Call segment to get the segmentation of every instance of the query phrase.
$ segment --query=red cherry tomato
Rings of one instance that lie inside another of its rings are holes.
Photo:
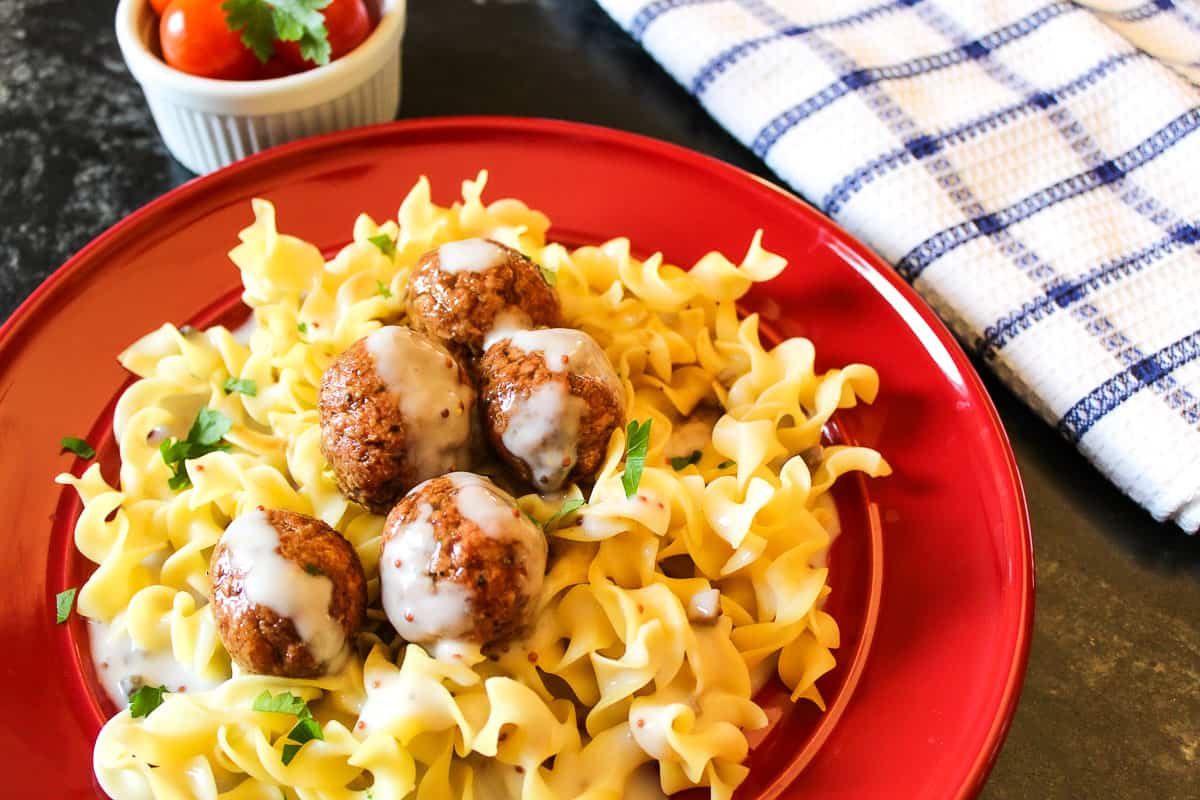
[[[371,23],[363,0],[333,0],[321,12],[325,18],[325,24],[331,49],[330,60],[335,60],[350,52],[365,40],[370,31]],[[297,71],[309,69],[317,66],[314,62],[306,60],[300,55],[299,43],[293,42],[276,42],[276,51],[279,57],[289,64]]]
[[[256,56],[240,42],[240,33],[229,30],[221,6],[222,0],[171,0],[160,21],[160,41],[164,58],[169,65],[184,72],[203,77],[230,80],[248,80],[257,77],[260,66]]]
[[[172,0],[150,0],[150,3],[156,13],[161,17]]]

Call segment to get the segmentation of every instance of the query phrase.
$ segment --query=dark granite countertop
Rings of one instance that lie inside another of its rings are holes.
[[[1027,490],[1034,529],[1038,577],[1036,629],[1025,690],[1008,739],[983,796],[987,798],[1200,798],[1200,539],[1156,523],[1108,483],[994,379],[986,379],[1013,443]],[[48,274],[88,241],[136,208],[192,176],[169,158],[155,131],[141,94],[123,64],[112,33],[112,0],[0,0],[0,319],[5,318]],[[692,147],[769,178],[770,172],[724,132],[589,0],[411,0],[402,117],[462,114],[502,114],[557,117],[622,128]]]

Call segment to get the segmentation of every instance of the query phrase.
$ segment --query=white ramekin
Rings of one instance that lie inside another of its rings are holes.
[[[157,17],[147,0],[120,0],[116,14],[116,31],[119,45],[129,70],[141,86],[161,136],[171,153],[188,169],[203,174],[229,164],[249,154],[302,137],[394,119],[400,101],[402,40],[405,28],[406,0],[377,0],[378,22],[366,40],[351,52],[325,66],[279,78],[251,81],[226,81],[196,77],[171,68],[156,55]]]

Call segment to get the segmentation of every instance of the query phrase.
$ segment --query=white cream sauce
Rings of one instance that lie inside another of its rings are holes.
[[[555,380],[541,384],[525,397],[515,396],[510,408],[504,409],[508,416],[508,425],[500,437],[507,450],[527,465],[539,490],[553,491],[560,488],[576,462],[581,419],[586,408],[584,401],[571,393],[563,382]]]
[[[258,329],[258,322],[253,312],[242,324],[234,328],[230,332],[235,341],[244,346],[249,347],[252,336]]]
[[[387,680],[380,688],[368,688],[367,697],[359,714],[359,720],[363,725],[362,731],[369,735],[394,723],[397,719],[418,720],[421,727],[427,730],[440,730],[451,727],[456,723],[449,711],[448,706],[437,693],[421,683],[435,683],[433,679],[419,677],[409,680],[401,677]]]
[[[664,448],[663,453],[665,459],[678,458],[687,458],[697,451],[704,451],[712,442],[712,430],[719,415],[712,409],[698,409],[687,419],[672,427],[671,434]]]
[[[519,511],[515,499],[500,489],[491,481],[475,473],[455,472],[446,476],[456,487],[455,499],[459,513],[464,517],[475,524],[486,534],[492,537],[517,539],[528,538],[524,529],[529,528],[540,537],[540,533],[533,526]]]
[[[170,652],[149,652],[136,647],[124,626],[122,616],[118,615],[111,624],[89,619],[88,625],[89,643],[96,675],[106,693],[119,709],[128,706],[130,694],[142,685],[166,687],[171,692],[197,692],[215,688],[221,681],[199,676],[187,665],[176,660]]]
[[[592,337],[580,330],[563,328],[512,331],[509,337],[512,345],[529,354],[542,353],[547,369],[556,372],[565,372],[593,377],[603,381],[619,393],[621,384],[608,358]]]
[[[473,627],[467,589],[457,582],[445,580],[435,582],[429,570],[441,547],[431,522],[432,506],[424,503],[418,510],[418,517],[407,525],[402,526],[383,548],[380,561],[380,573],[382,604],[389,620],[400,636],[411,642],[428,643],[443,639],[457,639],[469,633]]]
[[[670,747],[668,735],[672,722],[679,710],[676,704],[651,705],[653,704],[638,704],[631,713],[630,728],[634,739],[642,750],[652,757],[661,760],[667,757]]]
[[[712,588],[693,594],[689,599],[687,610],[688,619],[693,622],[700,623],[710,623],[716,620],[720,613],[720,593],[718,589]]]
[[[526,396],[515,395],[506,401],[503,409],[510,421],[501,438],[505,448],[529,467],[538,491],[553,491],[560,488],[576,462],[580,425],[586,406],[582,399],[574,396],[564,382],[555,380],[540,385]],[[555,373],[586,375],[604,382],[615,396],[624,399],[623,385],[603,351],[591,337],[581,331],[569,329],[516,330],[498,325],[484,342],[487,348],[506,338],[513,346],[529,354],[541,353],[548,370]]]
[[[492,326],[484,338],[483,346],[485,350],[502,339],[510,339],[515,333],[529,329],[532,325],[532,321],[527,313],[518,308],[510,306],[497,313],[493,320]]]
[[[471,459],[471,438],[475,399],[474,388],[461,380],[457,363],[444,348],[402,326],[386,326],[369,335],[366,340],[366,347],[382,380],[396,398],[408,429],[416,434],[407,438],[411,463],[418,480],[434,477],[455,469],[469,466]]]
[[[221,539],[225,546],[233,568],[243,573],[243,591],[246,601],[269,609],[281,617],[290,619],[313,658],[318,664],[331,665],[346,651],[346,639],[343,627],[329,612],[334,585],[328,576],[310,574],[300,565],[282,556],[279,550],[279,535],[264,511],[255,510],[237,517],[225,531]]]
[[[505,257],[504,250],[494,242],[480,238],[473,238],[447,243],[438,248],[439,268],[446,273],[472,272],[482,272],[500,263]]]

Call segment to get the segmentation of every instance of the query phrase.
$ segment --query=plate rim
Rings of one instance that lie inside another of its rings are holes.
[[[143,205],[100,233],[42,281],[12,312],[0,326],[0,355],[19,342],[25,326],[33,322],[41,306],[63,283],[69,281],[100,250],[164,206],[184,200],[195,193],[212,190],[265,163],[286,158],[300,151],[315,152],[396,132],[403,133],[484,130],[507,135],[523,133],[585,139],[652,154],[696,170],[748,182],[758,190],[790,204],[818,228],[831,229],[876,276],[891,286],[930,328],[976,396],[1003,459],[1004,478],[1011,487],[1016,525],[1020,596],[1019,603],[1020,628],[1006,671],[1005,684],[983,746],[975,755],[955,798],[975,797],[991,772],[1012,722],[1025,677],[1032,640],[1036,589],[1032,537],[1027,500],[1010,440],[985,385],[956,338],[928,304],[882,258],[838,224],[783,187],[733,165],[691,149],[650,137],[594,124],[536,117],[465,115],[409,119],[364,126],[294,141],[250,156],[207,175],[196,176]]]

